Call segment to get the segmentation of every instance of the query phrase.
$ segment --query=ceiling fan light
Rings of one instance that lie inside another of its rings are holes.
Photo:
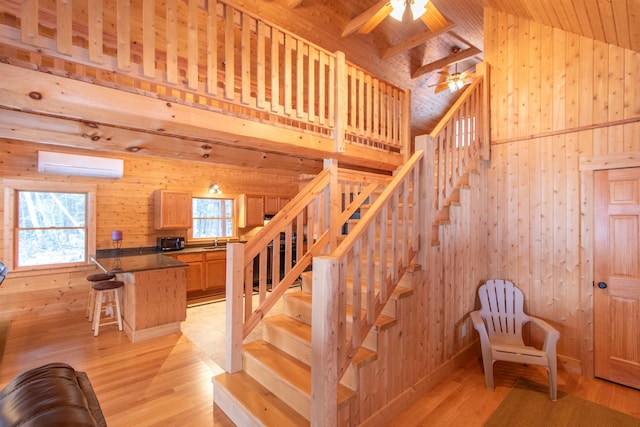
[[[404,13],[405,5],[405,1],[403,0],[390,0],[390,5],[392,9],[390,16],[398,21],[402,21],[402,20]]]
[[[455,81],[457,89],[461,89],[464,85],[464,82],[462,78],[460,78]]]
[[[452,93],[457,91],[458,90],[456,82],[453,80],[452,80],[447,83],[450,92]]]

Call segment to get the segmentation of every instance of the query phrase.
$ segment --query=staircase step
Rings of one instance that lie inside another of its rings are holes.
[[[303,363],[272,345],[262,340],[257,340],[243,345],[243,364],[245,372],[280,399],[288,404],[309,421],[310,413],[311,374],[309,365]],[[345,406],[356,396],[355,392],[343,385],[338,384],[338,409]]]
[[[244,372],[240,371],[234,374],[224,373],[213,378],[214,388],[214,401],[237,426],[306,426],[310,425],[309,421],[300,415],[292,408]]]
[[[284,314],[271,316],[264,319],[263,339],[267,342],[294,357],[307,365],[311,365],[311,327]],[[356,354],[351,364],[356,368],[377,358],[377,352],[362,347]]]
[[[311,325],[312,302],[312,298],[311,294],[301,291],[288,293],[284,296],[285,300],[285,313],[289,316],[307,325]],[[378,334],[396,324],[396,318],[383,314],[375,321],[374,325],[363,341],[363,347],[374,352],[378,350]],[[347,316],[349,317],[347,327],[351,326],[351,306],[347,305]],[[396,298],[394,295],[392,298]]]

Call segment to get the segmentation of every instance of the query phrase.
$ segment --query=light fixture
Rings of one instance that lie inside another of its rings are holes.
[[[416,20],[426,12],[426,6],[429,0],[390,0],[390,5],[392,9],[390,16],[401,22],[407,7],[411,10],[413,20]]]
[[[217,183],[215,183],[210,186],[209,191],[210,194],[222,194],[222,192]]]

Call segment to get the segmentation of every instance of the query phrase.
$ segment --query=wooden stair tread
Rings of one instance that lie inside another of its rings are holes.
[[[294,336],[300,340],[310,343],[311,341],[311,327],[304,323],[290,317],[284,314],[280,314],[268,317],[263,320],[264,322],[268,322]]]
[[[310,352],[312,334],[310,326],[291,317],[284,314],[278,314],[278,315],[267,317],[262,321],[267,322],[294,336],[298,340],[304,343],[308,346]],[[374,360],[378,357],[375,351],[362,347],[360,348],[351,362],[356,367]]]
[[[225,373],[218,375],[213,378],[214,386],[214,390],[219,387],[223,388],[226,393],[235,401],[235,410],[241,410],[237,408],[246,408],[253,418],[260,421],[263,425],[292,426],[307,426],[311,423],[280,399],[248,375],[242,371],[233,374]],[[233,415],[230,408],[224,407],[227,406],[216,401],[216,404],[231,418],[237,420]]]
[[[394,318],[383,314],[380,314],[374,323],[373,327],[379,330],[383,330],[388,328],[395,324],[398,321]],[[352,305],[347,305],[346,309],[347,313],[347,319],[352,319]],[[361,317],[363,320],[366,316],[366,311],[361,310]]]
[[[306,395],[310,397],[311,389],[311,370],[309,366],[290,356],[289,354],[262,340],[256,340],[242,346],[246,356],[250,356],[260,363],[266,368],[284,380],[288,381],[290,385]],[[354,391],[339,383],[338,388],[338,406],[345,404],[356,395]]]

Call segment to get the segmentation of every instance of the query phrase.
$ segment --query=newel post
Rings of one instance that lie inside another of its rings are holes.
[[[419,207],[420,217],[424,219],[420,222],[420,248],[417,259],[423,270],[429,269],[429,258],[428,254],[433,238],[432,233],[434,221],[434,205],[432,201],[434,196],[434,158],[432,146],[433,142],[433,138],[428,135],[420,135],[415,138],[415,151],[424,151],[420,167],[420,186]]]
[[[227,339],[225,345],[225,353],[226,357],[225,366],[225,370],[229,373],[233,373],[242,370],[243,315],[244,270],[244,244],[240,243],[228,243],[227,248],[226,287],[226,333]]]
[[[338,423],[337,393],[338,387],[338,315],[338,298],[339,294],[338,287],[339,258],[323,256],[313,258],[312,307],[311,377],[311,413],[312,427],[335,427]]]

